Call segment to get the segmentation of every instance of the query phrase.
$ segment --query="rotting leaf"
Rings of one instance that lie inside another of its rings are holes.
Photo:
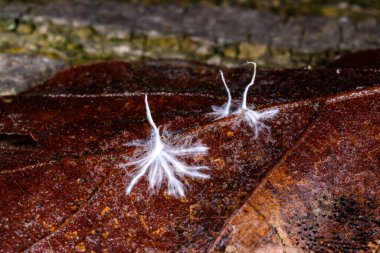
[[[65,70],[37,87],[18,96],[4,98],[0,102],[0,134],[30,135],[37,145],[29,146],[0,146],[0,252],[38,252],[51,250],[57,252],[85,251],[133,252],[144,250],[178,252],[235,250],[239,252],[261,250],[275,252],[287,247],[299,250],[370,250],[378,244],[379,197],[379,125],[379,91],[380,77],[378,69],[306,70],[258,70],[256,85],[252,87],[249,103],[261,108],[275,108],[279,110],[278,117],[270,119],[271,133],[264,132],[256,140],[243,124],[239,127],[234,126],[234,115],[215,121],[207,115],[213,105],[220,106],[226,101],[217,67],[178,61],[152,61],[133,64],[118,62],[99,63]],[[145,117],[144,93],[149,93],[149,102],[155,122],[170,129],[174,141],[191,136],[210,148],[207,156],[196,157],[209,169],[210,178],[206,180],[184,179],[187,190],[186,199],[176,199],[165,194],[164,189],[154,196],[147,190],[147,182],[143,179],[128,196],[125,192],[129,178],[127,172],[118,168],[124,157],[138,152],[139,147],[123,146],[124,143],[147,138],[150,134],[150,127]],[[241,93],[251,74],[248,69],[223,69],[233,95]]]
[[[319,252],[346,252],[350,251],[375,252],[380,249],[379,241],[380,165],[380,87],[374,88],[333,97],[324,100],[315,121],[291,149],[285,155],[262,184],[256,189],[243,206],[229,221],[213,247],[213,251],[223,252],[226,246],[233,245],[240,252],[274,252],[282,248]],[[283,231],[280,237],[278,230]]]

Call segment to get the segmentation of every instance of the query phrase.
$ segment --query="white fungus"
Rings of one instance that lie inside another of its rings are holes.
[[[146,94],[145,99],[147,118],[153,130],[151,140],[146,144],[145,144],[147,152],[143,155],[143,157],[128,163],[127,166],[133,165],[137,168],[126,190],[126,194],[130,194],[132,190],[142,177],[146,175],[149,183],[149,188],[154,192],[158,191],[163,181],[166,181],[168,186],[167,191],[168,195],[176,197],[185,197],[185,192],[183,183],[176,176],[184,177],[208,179],[209,175],[201,173],[201,171],[209,168],[206,166],[192,166],[184,164],[181,160],[181,157],[193,157],[199,154],[207,154],[208,148],[203,145],[192,145],[191,141],[187,140],[186,139],[182,145],[169,145],[163,142],[160,132],[152,118]]]
[[[227,92],[228,97],[228,101],[222,106],[212,106],[213,112],[209,114],[213,116],[217,119],[220,119],[226,117],[230,114],[230,109],[232,102],[232,97],[230,93],[230,91],[226,83],[222,70],[218,70],[220,71],[221,78],[225,88]]]
[[[255,138],[258,138],[260,130],[265,130],[269,131],[270,129],[269,127],[262,122],[262,120],[268,119],[274,117],[279,111],[277,108],[263,111],[255,111],[247,107],[247,97],[249,88],[254,84],[256,76],[256,63],[254,62],[247,62],[247,64],[253,64],[254,66],[253,76],[252,77],[251,82],[247,85],[243,94],[243,98],[241,106],[234,114],[242,114],[244,115],[244,119],[254,130],[254,134]]]
[[[242,102],[240,108],[233,113],[234,115],[243,116],[243,120],[247,122],[254,130],[254,135],[257,139],[261,130],[265,130],[269,131],[271,129],[261,121],[267,119],[274,117],[279,111],[277,108],[263,111],[255,111],[247,107],[247,99],[249,88],[254,84],[256,76],[256,62],[248,62],[246,64],[254,64],[254,69],[251,81],[246,87],[244,91],[243,96]],[[217,116],[217,119],[219,119],[230,115],[231,99],[230,91],[225,81],[224,76],[222,71],[220,69],[222,80],[227,91],[228,95],[228,101],[226,105],[222,107],[212,107],[214,111],[212,114]]]

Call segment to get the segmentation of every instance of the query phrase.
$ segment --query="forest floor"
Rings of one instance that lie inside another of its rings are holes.
[[[339,55],[366,49],[380,48],[380,7],[377,1],[368,0],[357,3],[337,1],[310,1],[303,0],[291,1],[253,1],[180,1],[159,1],[152,0],[138,1],[96,0],[68,1],[59,0],[47,1],[0,1],[0,94],[12,94],[21,90],[19,83],[33,83],[42,80],[64,66],[103,60],[117,59],[129,61],[151,58],[179,58],[226,66],[237,66],[247,60],[254,60],[262,67],[297,68],[306,67],[310,68],[324,66]]]

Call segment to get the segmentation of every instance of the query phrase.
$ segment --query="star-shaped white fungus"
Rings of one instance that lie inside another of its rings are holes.
[[[233,112],[233,114],[243,116],[243,120],[245,120],[254,130],[254,135],[257,139],[261,130],[265,130],[269,131],[270,128],[261,121],[267,119],[274,117],[279,111],[277,108],[263,111],[255,111],[247,107],[247,98],[249,89],[254,83],[256,75],[256,62],[247,62],[247,64],[254,64],[254,70],[251,82],[247,85],[243,94],[243,98],[242,103],[240,107],[237,111]],[[227,91],[228,95],[228,101],[226,106],[221,108],[225,109],[223,110],[217,107],[213,107],[214,112],[212,114],[217,116],[217,119],[225,117],[230,115],[231,97],[229,89],[225,81],[224,76],[222,71],[220,70],[222,78],[223,83]]]
[[[154,192],[158,191],[163,181],[166,181],[168,186],[167,191],[169,195],[176,197],[185,197],[184,185],[176,176],[184,177],[199,178],[205,179],[209,178],[209,175],[201,173],[201,171],[209,168],[206,166],[192,166],[184,164],[181,160],[181,157],[192,157],[199,154],[207,154],[208,148],[202,145],[192,145],[190,141],[185,141],[183,145],[177,146],[166,145],[163,141],[159,131],[152,118],[148,102],[147,96],[145,96],[146,111],[148,120],[153,129],[151,140],[146,144],[146,148],[148,151],[143,157],[129,163],[126,165],[133,165],[137,167],[137,170],[134,174],[126,190],[127,194],[130,194],[135,185],[138,183],[141,178],[147,174],[150,189]]]

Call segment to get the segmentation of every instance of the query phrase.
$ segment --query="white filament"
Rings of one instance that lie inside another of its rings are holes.
[[[219,70],[221,75],[222,81],[227,92],[228,98],[228,100],[223,112],[223,117],[228,116],[229,114],[232,101],[232,95],[231,97],[230,91],[226,83],[223,72],[221,71],[223,70]]]
[[[220,107],[218,106],[212,106],[213,112],[211,113],[209,113],[217,118],[215,119],[218,119],[226,117],[230,114],[230,109],[232,102],[232,98],[231,94],[224,77],[222,70],[218,70],[220,71],[221,78],[225,88],[227,92],[228,100],[226,104]]]
[[[270,131],[270,127],[269,127],[262,122],[263,119],[269,119],[275,116],[279,111],[278,109],[273,109],[260,112],[249,109],[243,112],[242,112],[244,116],[245,121],[254,129],[254,137],[258,139],[259,133],[261,130],[265,130]]]
[[[247,85],[243,94],[243,99],[241,107],[242,110],[248,110],[247,105],[247,97],[249,88],[253,85],[256,77],[256,68],[257,66],[255,62],[248,62],[245,64],[252,64],[254,65],[254,69],[252,78],[250,83]]]
[[[242,115],[244,120],[254,129],[254,135],[257,139],[261,130],[265,130],[270,131],[270,128],[263,123],[262,120],[271,118],[275,116],[279,111],[278,109],[272,109],[261,112],[252,110],[247,107],[247,102],[248,92],[251,86],[255,83],[256,73],[257,64],[254,62],[248,62],[245,64],[251,64],[254,66],[253,73],[251,80],[244,90],[243,97],[241,105],[239,109],[232,114]],[[223,72],[220,69],[221,78],[222,80],[228,95],[228,101],[224,106],[220,107],[214,106],[212,107],[213,111],[210,115],[216,116],[216,119],[227,117],[230,113],[230,109],[232,102],[232,98],[228,87],[225,80]]]
[[[188,156],[193,156],[197,154],[207,154],[208,148],[202,145],[196,145],[192,146],[190,141],[185,141],[184,145],[172,147],[164,144],[161,137],[159,130],[153,120],[150,111],[147,95],[145,97],[146,112],[148,121],[153,128],[152,139],[147,145],[147,149],[150,150],[144,157],[129,163],[126,165],[135,165],[139,170],[135,173],[126,190],[129,195],[134,187],[144,175],[148,174],[149,188],[154,192],[158,191],[163,181],[166,181],[168,185],[167,191],[169,195],[176,197],[185,197],[185,193],[183,183],[177,179],[176,175],[205,179],[210,177],[206,174],[201,173],[201,170],[208,169],[208,166],[190,166],[183,163],[179,160],[179,157]]]
[[[252,78],[249,84],[247,85],[243,94],[243,98],[241,106],[234,114],[242,114],[244,115],[244,119],[254,130],[254,134],[255,138],[258,138],[260,130],[265,130],[270,131],[270,127],[269,127],[262,122],[262,120],[267,119],[269,119],[275,116],[279,111],[277,108],[261,112],[252,110],[247,107],[247,99],[249,88],[254,84],[256,76],[256,70],[257,64],[254,62],[248,62],[245,64],[253,64],[254,68]]]

